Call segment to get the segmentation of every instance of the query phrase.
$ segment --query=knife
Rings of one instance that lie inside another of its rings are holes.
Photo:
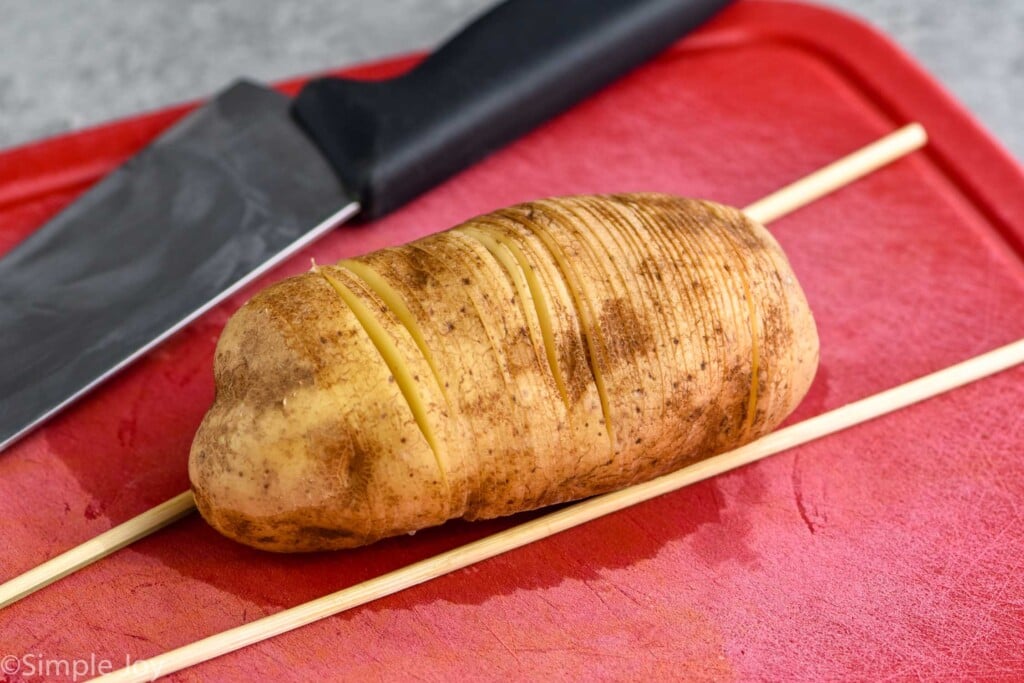
[[[348,219],[380,217],[585,97],[652,56],[729,4],[729,0],[509,0],[480,17],[410,72],[382,83],[323,78],[309,82],[293,101],[275,90],[245,80],[234,84],[182,120],[0,259],[0,451],[248,282]]]

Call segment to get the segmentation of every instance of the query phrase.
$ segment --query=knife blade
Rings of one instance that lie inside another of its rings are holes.
[[[0,260],[0,451],[265,271],[353,216],[376,217],[388,212],[590,94],[657,53],[730,2],[726,0],[509,0],[482,16],[409,73],[384,83],[325,78],[311,81],[293,102],[275,90],[247,81],[236,83],[162,134],[152,144],[100,182]]]
[[[0,264],[0,449],[262,273],[358,211],[358,203],[347,196],[319,151],[290,119],[288,97],[253,83],[239,82],[165,132],[155,142],[88,191],[77,202],[13,249]]]

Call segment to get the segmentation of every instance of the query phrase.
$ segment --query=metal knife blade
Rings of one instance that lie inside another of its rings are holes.
[[[325,158],[289,116],[290,98],[262,86],[241,80],[186,117],[0,260],[0,451],[73,400],[268,269],[358,212],[360,206],[345,193]]]

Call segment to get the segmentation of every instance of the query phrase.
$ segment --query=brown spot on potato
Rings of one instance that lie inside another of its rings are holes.
[[[412,290],[422,290],[427,288],[433,277],[433,273],[437,271],[438,267],[429,254],[419,249],[411,248],[390,250],[396,255],[395,262],[403,276],[407,281]]]
[[[276,327],[282,324],[269,310],[252,313],[262,318],[269,318],[268,324],[245,326],[241,331],[236,350],[230,351],[220,350],[217,355],[216,374],[218,398],[227,401],[244,401],[256,407],[280,407],[283,399],[298,389],[315,384],[315,373],[312,365],[304,362],[303,353],[296,354],[295,350],[286,342],[286,336]]]
[[[301,535],[307,542],[314,542],[324,540],[329,542],[333,542],[342,539],[352,539],[358,535],[348,529],[331,528],[320,526],[303,526],[298,528],[297,533]]]
[[[255,536],[252,532],[254,525],[254,521],[251,517],[233,510],[227,509],[219,509],[214,512],[215,525],[222,530],[222,532],[231,537],[238,539],[253,539]],[[200,507],[201,512],[204,509]]]
[[[558,338],[556,347],[558,363],[562,371],[568,397],[570,404],[576,403],[581,397],[585,395],[594,384],[594,379],[588,351],[586,345],[578,334],[568,334]]]
[[[662,265],[659,259],[652,257],[644,257],[640,262],[637,268],[639,274],[647,279],[659,282],[663,282]]]
[[[622,297],[603,302],[599,317],[599,322],[602,337],[609,343],[611,355],[610,362],[614,364],[621,362],[632,363],[637,357],[653,353],[655,346],[655,339],[649,325],[638,315],[632,302]]]

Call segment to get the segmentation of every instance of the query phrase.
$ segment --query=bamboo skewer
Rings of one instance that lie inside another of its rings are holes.
[[[0,586],[0,609],[5,607],[38,590],[184,517],[196,508],[191,491],[186,491],[145,512],[26,572]]]
[[[966,361],[782,429],[737,449],[699,462],[665,476],[621,490],[596,497],[323,597],[206,638],[149,659],[135,662],[129,667],[95,679],[106,683],[147,681],[217,657],[455,571],[612,513],[887,414],[1004,370],[1024,362],[1024,343],[1023,339]]]
[[[846,185],[923,146],[928,138],[921,124],[911,123],[748,206],[743,211],[760,223],[770,222]],[[5,583],[0,586],[0,605],[1,609],[121,548],[158,530],[190,513],[195,507],[191,492],[185,492],[146,512],[133,518]]]
[[[927,141],[926,131],[919,123],[911,123],[860,149],[747,206],[743,211],[756,221],[766,224],[816,200],[878,169],[923,146]]]

